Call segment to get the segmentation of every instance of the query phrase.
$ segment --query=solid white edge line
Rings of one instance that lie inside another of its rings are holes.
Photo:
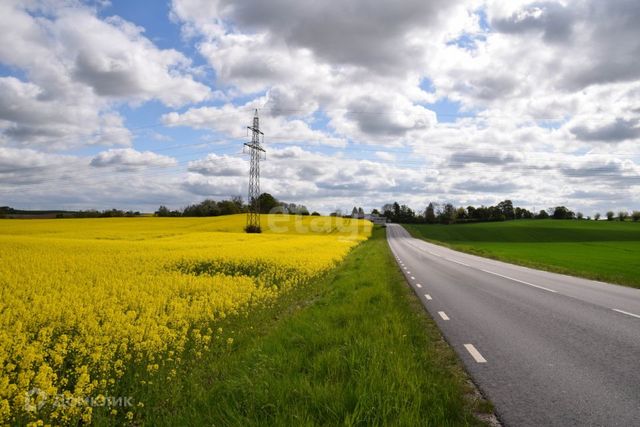
[[[481,271],[504,278],[510,280],[530,286],[550,292],[555,293],[559,292],[542,286],[537,285],[524,281],[507,276],[498,273],[483,269],[481,269]]]
[[[464,346],[477,363],[484,363],[488,362],[486,360],[475,347],[471,344],[464,344]]]
[[[428,300],[432,300],[432,297],[428,294],[424,294],[425,298]]]
[[[419,288],[422,288],[422,285],[418,283],[415,285]]]
[[[617,312],[620,313],[630,316],[638,318],[640,318],[640,315],[635,314],[618,309],[612,309],[612,310]]]
[[[444,311],[439,311],[438,313],[443,320],[450,320],[450,319]]]

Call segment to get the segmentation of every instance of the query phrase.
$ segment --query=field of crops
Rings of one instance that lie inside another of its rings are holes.
[[[615,221],[557,220],[520,220],[503,222],[445,225],[410,224],[405,226],[412,235],[437,243],[441,243],[456,249],[513,263],[640,288],[640,223]]]
[[[136,408],[143,407],[146,402],[137,400],[123,402],[115,393],[116,385],[124,379],[142,384],[158,380],[169,381],[184,360],[198,358],[213,347],[233,346],[233,334],[215,324],[228,316],[241,316],[272,302],[289,289],[304,284],[336,265],[352,247],[370,235],[370,222],[337,218],[278,215],[263,218],[263,234],[244,234],[245,216],[213,218],[143,218],[44,220],[0,220],[0,421],[0,425],[50,422],[54,424],[74,424],[91,421],[94,409],[107,407],[119,421],[136,423]]]

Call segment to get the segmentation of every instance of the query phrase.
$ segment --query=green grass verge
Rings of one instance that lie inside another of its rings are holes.
[[[175,378],[123,392],[147,403],[136,415],[134,424],[161,426],[188,425],[424,425],[482,425],[473,412],[490,411],[491,407],[486,401],[469,399],[471,388],[455,354],[442,338],[435,324],[426,314],[419,301],[407,285],[388,248],[383,229],[375,229],[372,238],[356,247],[340,266],[318,281],[283,297],[275,306],[255,312],[246,318],[227,320],[225,331],[235,328],[234,342],[230,347],[210,352],[198,360],[190,361]],[[108,418],[99,418],[97,424],[109,424]]]
[[[462,251],[531,267],[640,288],[640,223],[610,221],[532,220],[518,220],[506,222],[447,225],[410,224],[404,226],[413,236]]]

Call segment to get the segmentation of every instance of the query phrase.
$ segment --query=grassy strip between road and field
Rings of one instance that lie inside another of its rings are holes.
[[[472,390],[457,358],[404,280],[387,246],[384,230],[376,228],[370,239],[356,247],[336,269],[314,283],[285,295],[277,304],[243,318],[230,319],[223,327],[237,330],[233,343],[226,350],[214,351],[195,361],[168,382],[152,384],[143,390],[129,390],[147,403],[139,419],[139,424],[152,425],[424,425],[443,426],[484,424],[473,414],[490,411],[490,403],[472,397]],[[108,419],[101,419],[97,424],[109,424]]]
[[[434,224],[409,224],[404,226],[412,236],[457,250],[473,254],[544,270],[640,288],[640,223],[614,221],[556,220],[519,220],[503,222],[446,225]]]

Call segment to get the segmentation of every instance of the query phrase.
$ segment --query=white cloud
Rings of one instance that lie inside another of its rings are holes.
[[[155,98],[167,105],[175,107],[205,100],[210,96],[210,88],[193,80],[189,72],[190,60],[177,51],[169,49],[160,50],[142,35],[144,30],[118,17],[113,17],[103,21],[87,13],[74,11],[63,14],[55,21],[58,37],[71,57],[75,56],[72,71],[74,78],[92,87],[97,95],[130,101],[144,101]]]
[[[175,50],[158,48],[143,35],[143,29],[115,16],[102,21],[96,16],[95,11],[74,2],[62,2],[53,6],[43,2],[26,3],[7,1],[0,4],[0,63],[21,71],[23,77],[1,77],[0,84],[3,95],[0,99],[0,128],[3,142],[17,146],[27,145],[61,149],[87,144],[116,145],[130,145],[131,136],[113,108],[121,102],[136,104],[156,98],[166,105],[176,107],[205,100],[210,96],[210,88],[194,80],[190,67],[190,60]]]
[[[248,104],[239,107],[229,104],[220,107],[201,107],[191,108],[182,114],[174,112],[163,115],[162,120],[166,126],[188,126],[198,129],[209,129],[224,133],[232,138],[247,137],[246,126],[251,124],[255,108],[265,104],[265,99],[258,99]],[[320,142],[325,145],[340,146],[345,145],[345,140],[338,137],[333,137],[322,131],[313,130],[308,123],[310,119],[288,118],[266,109],[266,113],[260,114],[261,120],[260,128],[267,135],[266,140],[274,140],[279,142],[298,141],[303,141],[311,143]]]
[[[111,166],[122,169],[127,169],[146,166],[155,166],[166,167],[175,165],[176,161],[173,158],[148,151],[142,152],[129,148],[123,149],[111,149],[102,152],[95,156],[90,162],[91,166],[98,167],[106,167]]]
[[[201,159],[189,163],[188,168],[189,171],[206,176],[246,176],[248,172],[248,165],[246,161],[239,158],[226,155],[218,155],[212,153]]]

